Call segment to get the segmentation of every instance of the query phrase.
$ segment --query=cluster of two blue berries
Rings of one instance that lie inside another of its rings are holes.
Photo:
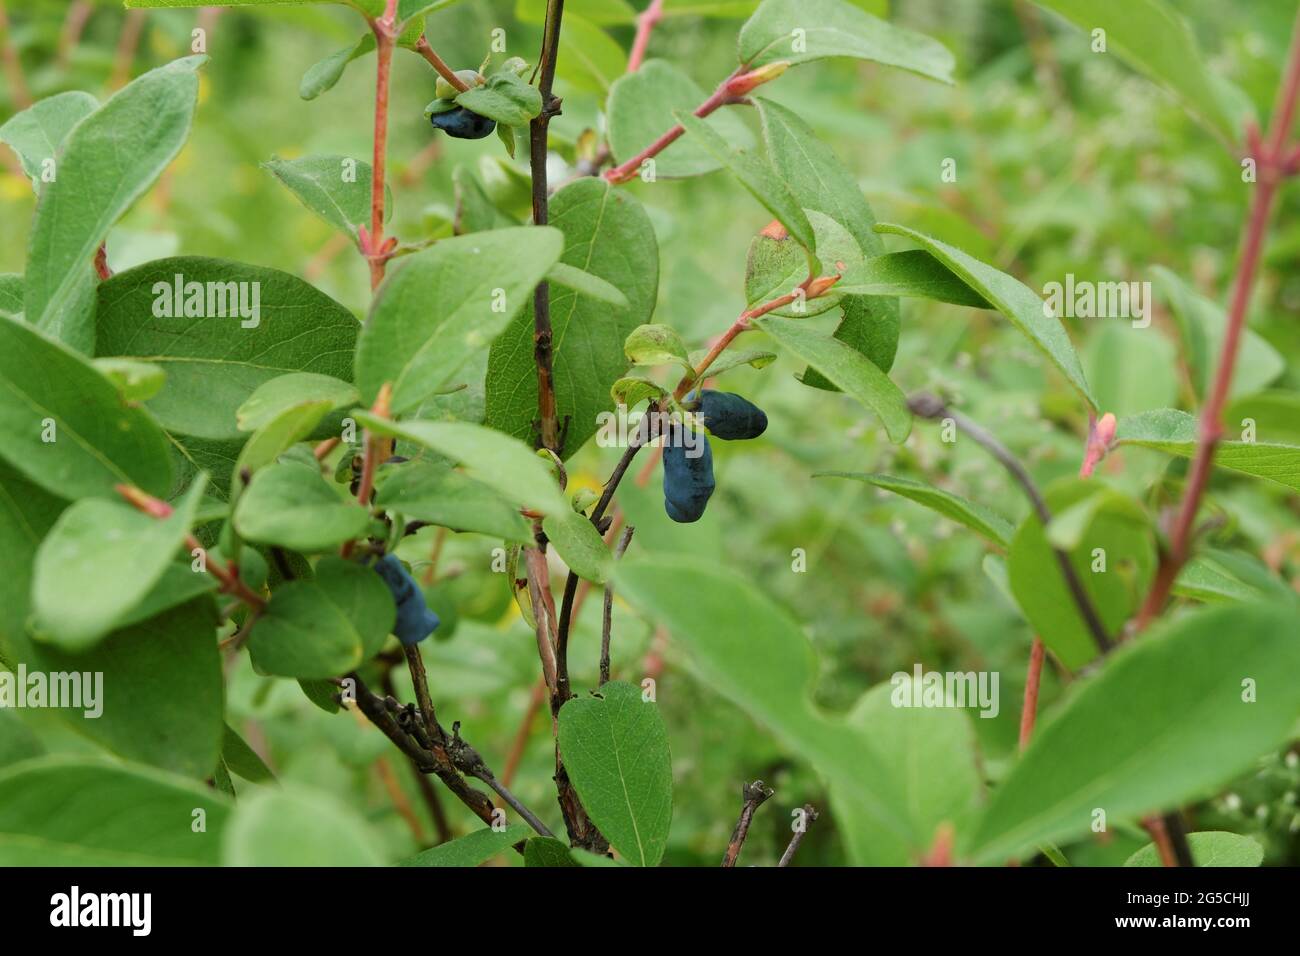
[[[689,433],[684,425],[674,423],[666,430],[663,452],[663,491],[666,514],[677,523],[690,523],[700,519],[715,488],[712,453],[707,436],[702,432]],[[687,397],[687,408],[694,404],[694,414],[713,437],[725,440],[745,440],[759,437],[767,428],[767,417],[761,409],[737,394],[704,390],[697,397],[694,393]]]

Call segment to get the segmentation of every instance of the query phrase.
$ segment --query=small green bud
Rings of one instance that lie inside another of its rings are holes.
[[[439,75],[435,84],[435,95],[438,99],[453,100],[461,91]],[[485,81],[484,77],[476,70],[466,69],[456,71],[457,76],[470,87],[481,86]]]

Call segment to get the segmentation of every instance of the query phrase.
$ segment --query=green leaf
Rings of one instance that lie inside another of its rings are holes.
[[[36,554],[41,542],[58,518],[65,505],[63,501],[48,493],[0,461],[0,603],[6,610],[0,617],[0,659],[5,655],[6,646],[16,656],[17,644],[26,642],[25,627],[30,607],[31,583]]]
[[[1092,408],[1097,406],[1068,335],[1058,319],[1047,314],[1044,302],[1037,294],[1013,277],[975,259],[959,249],[909,228],[892,224],[881,224],[876,227],[877,232],[903,236],[921,245],[981,297],[1000,312],[1053,363]]]
[[[361,815],[326,793],[299,789],[268,788],[239,801],[228,822],[222,843],[222,863],[226,866],[251,867],[313,866],[332,867],[382,866],[385,862],[379,850],[382,840]]]
[[[1072,671],[1095,659],[1099,649],[1066,584],[1053,551],[1053,541],[1066,552],[1108,635],[1114,637],[1138,606],[1154,573],[1156,557],[1149,521],[1129,500],[1099,484],[1067,477],[1048,487],[1043,495],[1054,518],[1052,528],[1045,529],[1034,514],[1027,515],[1013,537],[1007,562],[1010,586],[1026,618],[1052,652]]]
[[[807,251],[789,235],[773,238],[764,231],[751,240],[746,262],[745,293],[747,306],[753,308],[783,295],[796,293],[809,274]],[[862,252],[856,241],[844,227],[828,216],[815,210],[805,210],[815,238],[818,273],[853,274],[862,267]],[[839,306],[843,300],[838,283],[822,295],[810,300],[803,296],[786,305],[771,310],[766,314],[794,318],[805,318],[815,316]]]
[[[677,121],[685,128],[687,137],[730,171],[739,181],[785,228],[792,238],[807,250],[810,277],[818,274],[819,264],[816,258],[816,238],[807,216],[781,179],[764,160],[747,151],[737,148],[706,122],[695,117],[689,111],[679,110],[673,113]]]
[[[601,278],[562,262],[557,262],[547,274],[547,281],[554,285],[558,285],[598,301],[615,306],[625,310],[630,304],[627,298],[617,287]]]
[[[207,439],[243,438],[236,421],[237,411],[261,384],[289,372],[312,372],[352,381],[352,354],[361,326],[346,308],[297,277],[280,271],[227,260],[194,257],[157,260],[119,274],[99,286],[97,356],[130,356],[161,366],[168,374],[162,390],[147,406],[170,432]]]
[[[123,402],[136,403],[148,400],[158,393],[165,381],[165,372],[159,367],[150,363],[111,357],[92,360],[92,365],[115,385]]]
[[[982,788],[973,732],[967,715],[950,701],[946,707],[911,707],[895,705],[895,700],[911,701],[913,676],[903,673],[863,694],[847,719],[870,743],[890,777],[900,783],[910,833],[905,839],[862,823],[871,818],[854,808],[856,794],[852,788],[833,786],[831,799],[837,824],[842,830],[851,862],[858,866],[906,866],[915,862],[917,849],[931,847],[940,824],[950,823],[960,832],[975,813]]]
[[[0,709],[0,771],[15,764],[41,756],[46,752],[37,735],[14,712],[8,709]]]
[[[526,842],[524,848],[525,867],[579,867],[582,865],[575,861],[568,845],[558,839],[541,837],[535,837]]]
[[[236,411],[236,424],[241,431],[251,431],[264,427],[290,408],[306,403],[327,402],[329,411],[355,405],[359,400],[359,394],[354,386],[331,376],[309,373],[290,373],[267,381],[257,388],[253,393]]]
[[[1088,380],[1095,392],[1101,408],[1119,417],[1169,405],[1177,400],[1181,377],[1175,346],[1170,340],[1148,328],[1134,327],[1126,322],[1108,321],[1100,325],[1087,341],[1083,358]]]
[[[891,25],[842,0],[765,0],[741,28],[738,43],[738,57],[741,64],[751,70],[769,63],[784,61],[797,64],[821,58],[843,56],[873,61],[907,70],[946,83],[953,83],[954,57],[943,45],[926,36]]]
[[[472,356],[491,345],[532,296],[533,289],[559,259],[565,239],[559,230],[548,227],[514,227],[442,240],[428,249],[405,258],[381,285],[356,349],[357,382],[365,403],[373,403],[383,383],[392,383],[392,408],[395,413],[409,411],[450,380]]]
[[[1122,419],[1118,424],[1117,439],[1118,443],[1150,448],[1190,459],[1195,454],[1198,433],[1197,418],[1187,413],[1172,409],[1161,409]],[[1214,459],[1215,466],[1249,475],[1268,479],[1296,490],[1300,490],[1300,446],[1256,442],[1224,441],[1217,446]]]
[[[855,179],[829,146],[820,140],[814,130],[794,111],[764,98],[756,98],[769,160],[777,174],[783,179],[794,198],[804,209],[823,213],[848,230],[865,255],[876,256],[885,253],[883,243],[873,230],[876,219]]]
[[[558,739],[567,771],[591,819],[619,853],[635,866],[657,867],[665,851],[672,814],[672,774],[666,725],[656,703],[643,701],[639,687],[616,681],[604,684],[592,697],[570,699],[560,709]]]
[[[275,461],[281,454],[316,431],[318,425],[331,408],[329,400],[303,402],[285,409],[256,431],[240,450],[232,475],[232,498],[238,495],[245,473],[251,474]]]
[[[1300,645],[1295,639],[1300,620],[1296,611],[1268,605],[1245,605],[1199,611],[1159,625],[1111,654],[1098,674],[1078,681],[1063,708],[1039,726],[1027,751],[992,797],[966,848],[978,862],[995,863],[1023,855],[1042,842],[1060,842],[1089,832],[1096,808],[1104,809],[1110,826],[1198,799],[1249,770],[1257,757],[1286,741],[1300,709]],[[1245,681],[1255,689],[1248,702]]]
[[[0,318],[0,456],[36,484],[64,498],[73,499],[92,495],[116,497],[115,484],[132,483],[155,495],[165,496],[171,488],[171,468],[166,437],[147,412],[122,404],[115,386],[81,357],[21,322]]]
[[[257,543],[282,547],[305,553],[325,552],[364,534],[370,523],[369,512],[352,500],[342,497],[341,490],[327,481],[314,466],[297,462],[283,462],[268,465],[258,470],[239,499],[234,515],[234,528],[242,538]]]
[[[1210,548],[1192,558],[1183,568],[1173,588],[1175,594],[1206,602],[1254,602],[1268,599],[1291,601],[1300,600],[1290,586],[1257,558],[1244,553]]]
[[[824,716],[811,704],[810,695],[817,668],[816,657],[800,628],[785,609],[773,602],[753,581],[710,560],[673,554],[661,557],[626,557],[615,564],[613,574],[619,595],[648,618],[663,626],[677,643],[689,650],[692,669],[702,686],[712,689],[772,731],[782,745],[801,755],[816,771],[854,795],[853,807],[865,826],[906,842],[911,835],[899,781],[887,773],[865,735],[841,721]],[[690,600],[664,600],[665,595],[690,594]]]
[[[1227,142],[1235,142],[1240,132],[1220,95],[1216,79],[1202,59],[1193,33],[1184,18],[1165,0],[1091,0],[1084,5],[1074,0],[1035,0],[1039,5],[1054,11],[1082,28],[1088,35],[1076,42],[1092,45],[1095,30],[1104,30],[1107,53],[1111,49],[1137,70],[1180,97],[1188,109]]]
[[[876,414],[881,420],[891,441],[897,444],[905,441],[911,429],[912,419],[904,394],[884,373],[851,347],[795,320],[775,318],[761,318],[755,323],[786,349],[808,363],[838,387]]]
[[[890,295],[924,298],[957,305],[983,309],[994,308],[980,293],[960,279],[938,259],[926,250],[908,250],[901,252],[884,254],[868,258],[833,288],[842,294],[871,296]]]
[[[302,77],[299,88],[299,95],[304,100],[311,100],[335,86],[351,62],[377,49],[373,32],[366,32],[356,42],[333,53],[309,67]]]
[[[262,759],[229,725],[225,724],[223,729],[222,748],[222,758],[230,770],[250,781],[258,783],[274,782],[275,776]]]
[[[468,835],[434,847],[400,863],[399,866],[418,867],[476,867],[514,845],[527,839],[534,832],[524,825],[511,825],[499,831],[489,827],[474,831]]]
[[[8,273],[0,275],[0,318],[17,319],[23,319],[24,276],[17,274]]]
[[[557,64],[557,77],[584,91],[603,95],[610,90],[612,84],[626,73],[628,58],[620,45],[603,30],[591,21],[570,11],[566,4],[560,37]]]
[[[1244,396],[1232,402],[1224,413],[1224,420],[1232,427],[1248,427],[1244,419],[1250,418],[1255,426],[1257,438],[1293,445],[1300,445],[1300,392],[1278,389],[1271,389],[1249,396]]]
[[[1154,271],[1168,299],[1179,328],[1196,393],[1203,398],[1210,393],[1227,326],[1227,316],[1220,305],[1203,296],[1170,270],[1157,266]],[[1244,328],[1240,342],[1239,351],[1229,394],[1231,398],[1251,395],[1262,390],[1277,379],[1285,370],[1286,362],[1271,344],[1249,328]],[[1170,403],[1171,399],[1151,403],[1142,408],[1129,408],[1128,413],[1135,413]]]
[[[358,422],[375,433],[401,438],[428,448],[467,468],[471,477],[492,488],[513,503],[546,513],[559,513],[570,509],[559,489],[549,466],[523,443],[492,429],[465,422],[408,421],[399,423],[377,418],[365,412],[357,411],[354,416]]]
[[[642,152],[677,122],[676,112],[696,110],[708,96],[685,72],[664,60],[648,60],[636,71],[622,76],[611,86],[608,102],[608,126],[611,151],[618,162],[625,162]],[[668,179],[698,176],[721,168],[722,159],[710,152],[699,138],[688,136],[678,140],[654,158],[655,179]],[[734,112],[722,109],[703,121],[726,142],[742,146],[753,146],[753,138],[748,129]]]
[[[669,326],[661,324],[646,324],[638,327],[629,334],[624,344],[624,351],[629,362],[635,365],[651,366],[675,363],[685,368],[689,373],[692,369],[687,351],[677,332]]]
[[[378,483],[376,504],[383,509],[401,514],[406,519],[423,521],[456,531],[481,533],[515,543],[530,544],[533,539],[531,526],[509,502],[489,486],[454,470],[446,464],[416,460],[386,471]]]
[[[0,127],[0,142],[9,145],[17,155],[24,173],[31,178],[34,190],[39,194],[44,162],[54,158],[71,130],[84,118],[98,109],[99,103],[91,94],[79,91],[69,91],[44,98],[27,109],[15,114]]]
[[[550,313],[553,332],[553,366],[557,413],[561,423],[567,422],[561,455],[568,459],[597,431],[599,414],[611,410],[610,385],[628,370],[623,345],[627,334],[651,317],[657,298],[659,271],[658,247],[650,218],[638,201],[598,177],[587,177],[558,190],[551,199],[549,223],[565,234],[562,262],[600,278],[622,291],[631,305],[618,310],[592,297],[551,286]],[[491,347],[486,378],[486,424],[530,443],[537,434],[537,374],[534,356],[534,315],[531,301]]]
[[[805,211],[825,214],[848,231],[860,249],[860,257],[878,257],[884,254],[884,245],[874,231],[875,217],[853,176],[835,154],[795,112],[761,97],[755,101],[759,109],[769,161]],[[899,326],[899,305],[893,295],[847,295],[848,286],[863,281],[856,267],[828,294],[806,304],[810,311],[818,302],[844,306],[844,319],[834,335],[861,353],[883,371],[888,371],[895,356]],[[831,390],[836,387],[813,369],[801,376],[805,385]],[[817,239],[824,271],[842,271],[826,264],[825,241],[819,233]]]
[[[215,610],[210,599],[190,600],[152,612],[141,607],[90,649],[72,652],[30,640],[14,650],[30,671],[79,675],[83,706],[56,711],[72,729],[120,757],[202,781],[210,777],[219,758],[224,699],[222,668],[217,646]],[[185,565],[171,565],[188,579],[201,577]]]
[[[369,163],[337,155],[327,155],[288,160],[275,159],[261,164],[290,190],[305,206],[324,220],[355,240],[358,226],[368,225],[371,215],[372,170]],[[385,208],[391,208],[391,197]]]
[[[26,279],[25,313],[28,321],[84,352],[90,352],[95,340],[93,312],[85,307],[93,302],[91,260],[113,224],[142,195],[179,152],[189,133],[198,93],[197,69],[207,57],[193,56],[173,61],[134,80],[74,127],[64,143],[57,162],[57,177],[42,190],[29,240]]]
[[[818,472],[812,477],[839,477],[855,479],[910,499],[974,531],[995,545],[1007,550],[1014,529],[1006,519],[984,507],[945,490],[906,477],[844,472]]]
[[[485,83],[460,93],[455,98],[456,103],[472,112],[493,120],[499,124],[514,127],[527,125],[531,119],[539,115],[542,108],[542,98],[539,91],[514,73],[500,72],[488,76]]]
[[[715,378],[729,370],[747,365],[755,369],[762,369],[771,364],[777,357],[775,353],[761,350],[728,349],[709,366],[708,377]],[[691,353],[689,357],[692,367],[696,367],[707,354],[707,350],[699,350]]]
[[[543,523],[543,529],[558,554],[571,571],[579,577],[599,585],[604,585],[612,557],[600,534],[587,516],[569,509],[548,514]]]
[[[94,498],[78,500],[61,515],[37,552],[32,588],[33,626],[41,640],[66,651],[86,650],[103,638],[128,611],[144,598],[172,562],[191,527],[205,482],[195,481],[170,517],[160,520],[144,514],[123,503]]]
[[[1263,846],[1251,837],[1224,831],[1205,831],[1188,834],[1187,839],[1196,867],[1257,867],[1261,865],[1264,854]],[[1155,843],[1148,843],[1129,857],[1123,866],[1130,867],[1160,867],[1162,863]]]
[[[610,395],[616,404],[624,405],[630,408],[647,399],[663,398],[668,394],[667,390],[656,383],[646,378],[638,376],[628,376],[619,379],[611,386]]]
[[[97,760],[60,755],[19,763],[0,772],[0,866],[118,866],[211,865],[218,863],[221,834],[230,812],[230,802],[204,785],[161,772]],[[203,811],[204,830],[194,830],[196,812]]]
[[[323,679],[346,674],[379,652],[396,619],[396,606],[383,580],[372,569],[331,555],[318,562],[312,580],[299,579],[285,584],[274,591],[264,613],[255,623],[249,645],[252,661],[261,673],[305,679]]]

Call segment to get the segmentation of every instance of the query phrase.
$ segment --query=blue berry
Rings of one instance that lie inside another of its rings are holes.
[[[767,415],[755,405],[737,394],[710,390],[704,390],[701,396],[697,414],[713,436],[724,440],[751,439],[760,436],[767,429]]]
[[[685,430],[682,426],[672,425],[667,432],[663,458],[663,488],[666,512],[671,519],[680,523],[689,523],[699,520],[715,487],[711,448],[704,433],[696,433],[689,449],[686,445]]]
[[[442,130],[452,137],[463,139],[481,139],[492,133],[496,126],[495,121],[475,113],[464,107],[457,107],[448,111],[431,115],[431,122],[434,127]]]
[[[374,568],[389,589],[397,606],[397,615],[393,633],[403,645],[415,645],[427,637],[441,624],[438,615],[428,608],[423,593],[395,555],[386,554],[375,563]]]

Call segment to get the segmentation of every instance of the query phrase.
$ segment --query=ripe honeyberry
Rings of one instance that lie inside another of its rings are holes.
[[[439,626],[440,620],[436,613],[428,608],[423,593],[396,556],[387,553],[373,567],[389,588],[397,607],[397,615],[393,633],[403,645],[414,645],[423,640]]]
[[[464,107],[457,107],[448,111],[431,115],[430,119],[433,126],[444,131],[451,137],[465,139],[481,139],[492,133],[496,125],[495,121],[475,113]]]
[[[762,435],[767,426],[767,415],[755,405],[737,394],[704,389],[696,413],[713,436],[726,440],[751,439]]]
[[[695,433],[691,448],[687,449],[685,431],[681,425],[673,425],[667,430],[663,458],[663,488],[666,512],[671,519],[680,523],[689,523],[699,520],[715,487],[711,450],[707,437],[702,433]]]

